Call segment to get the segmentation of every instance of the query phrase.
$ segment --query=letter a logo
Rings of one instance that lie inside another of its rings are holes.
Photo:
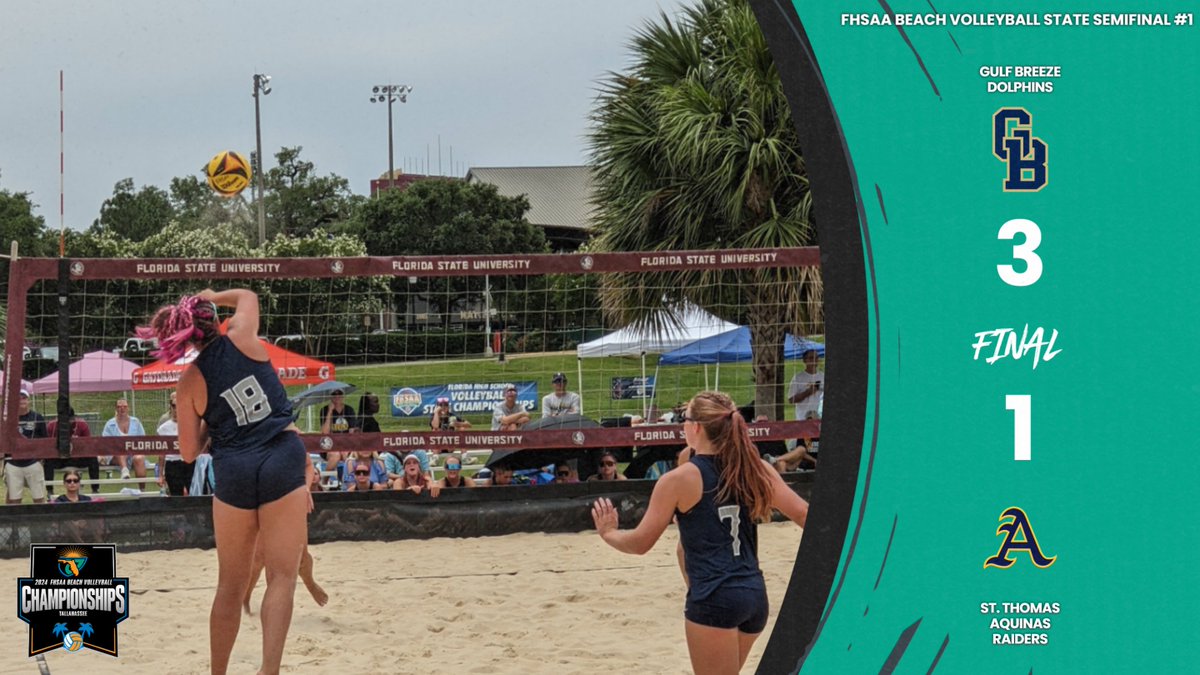
[[[1002,108],[993,115],[993,155],[1007,165],[1007,174],[1002,186],[1005,192],[1038,192],[1047,184],[1047,144],[1033,135],[1032,115],[1022,108]]]
[[[1028,553],[1034,565],[1039,568],[1047,568],[1056,561],[1057,556],[1047,557],[1043,554],[1027,514],[1020,507],[1008,507],[999,518],[1000,523],[995,534],[1005,536],[997,553],[985,561],[984,568],[991,566],[1006,569],[1012,566],[1017,560],[1009,557],[1009,553],[1024,551]]]

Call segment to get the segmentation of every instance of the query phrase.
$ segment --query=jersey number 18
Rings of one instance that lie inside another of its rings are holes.
[[[251,375],[246,377],[230,388],[219,394],[229,405],[236,417],[238,426],[242,426],[265,419],[271,412],[268,397],[255,377]]]

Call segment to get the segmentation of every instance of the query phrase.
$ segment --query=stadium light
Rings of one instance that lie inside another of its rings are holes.
[[[392,187],[394,183],[394,156],[392,104],[397,101],[407,103],[407,95],[414,89],[408,85],[399,85],[387,84],[385,85],[376,85],[371,88],[373,94],[369,100],[373,103],[387,103],[388,119],[388,188]]]
[[[255,73],[253,77],[253,95],[255,102],[257,164],[254,168],[256,178],[258,209],[259,246],[265,244],[265,215],[262,161],[261,119],[260,114],[260,93],[265,96],[270,94],[272,90],[269,84],[272,76]]]

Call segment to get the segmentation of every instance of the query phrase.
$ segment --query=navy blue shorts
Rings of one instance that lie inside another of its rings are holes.
[[[214,457],[215,496],[226,504],[243,509],[255,509],[264,504],[272,502],[305,485],[305,470],[307,463],[307,455],[303,443],[295,432],[287,431],[278,435],[264,447],[223,454]]]
[[[685,619],[704,626],[726,629],[737,628],[741,633],[756,634],[763,632],[767,622],[769,605],[765,588],[719,587],[711,594],[701,601],[694,601],[689,592],[685,607]]]

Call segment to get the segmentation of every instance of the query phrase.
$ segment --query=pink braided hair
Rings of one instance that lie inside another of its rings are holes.
[[[197,296],[183,296],[177,304],[164,306],[157,311],[150,320],[150,325],[136,327],[135,334],[141,339],[157,339],[159,348],[152,353],[156,358],[169,362],[174,362],[183,356],[191,345],[203,346],[217,334],[216,321],[216,308],[214,304]]]

